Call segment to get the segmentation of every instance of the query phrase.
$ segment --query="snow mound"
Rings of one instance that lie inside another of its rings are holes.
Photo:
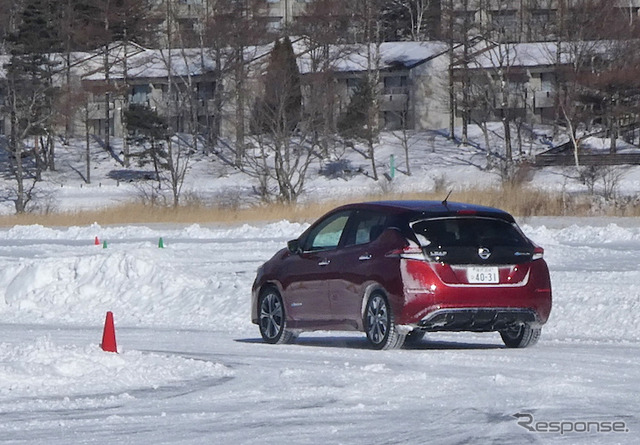
[[[166,356],[135,351],[126,351],[119,354],[104,352],[95,345],[84,347],[54,344],[48,337],[40,337],[34,342],[19,344],[0,343],[0,396],[6,397],[16,393],[25,396],[43,397],[60,394],[59,388],[64,387],[68,397],[94,399],[99,394],[101,398],[132,397],[122,392],[145,389],[153,390],[168,384],[173,385],[201,379],[224,378],[232,375],[232,371],[221,364],[175,356]],[[67,404],[72,402],[66,398]]]
[[[307,228],[308,224],[285,221],[281,221],[262,225],[254,225],[244,224],[239,226],[219,227],[203,227],[198,224],[194,224],[181,228],[159,225],[102,226],[96,223],[88,226],[74,226],[67,228],[52,228],[39,225],[15,226],[7,230],[0,231],[0,240],[59,240],[92,241],[96,235],[101,239],[107,239],[113,241],[120,239],[156,239],[161,236],[177,239],[212,239],[231,238],[236,239],[269,237],[273,238],[286,237],[301,233]]]

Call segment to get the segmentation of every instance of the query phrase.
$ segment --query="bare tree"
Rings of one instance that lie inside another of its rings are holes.
[[[620,52],[626,46],[624,42],[633,34],[633,27],[628,26],[628,22],[621,17],[619,9],[609,1],[601,0],[580,0],[572,3],[565,0],[559,2],[556,33],[557,37],[556,45],[549,61],[554,61],[557,67],[556,104],[556,122],[563,122],[570,140],[572,141],[575,164],[579,166],[579,137],[578,132],[590,127],[594,119],[594,112],[602,115],[604,109],[613,110],[612,101],[617,102],[615,106],[619,109],[620,101],[615,101],[614,92],[608,100],[604,99],[606,84],[618,78],[615,83],[619,83],[627,68],[632,67],[637,58],[627,51],[623,57]],[[610,130],[615,133],[615,120],[609,120]],[[611,54],[617,54],[622,57],[613,64]],[[610,76],[614,71],[628,63],[624,70]],[[612,151],[616,151],[614,137]]]
[[[352,17],[351,26],[351,37],[354,42],[361,44],[366,66],[359,93],[361,99],[365,99],[364,120],[356,134],[367,144],[367,155],[371,162],[372,178],[378,180],[377,166],[375,158],[375,148],[379,139],[380,127],[380,114],[379,93],[380,78],[382,33],[384,21],[384,0],[356,0],[348,5]]]
[[[304,53],[300,57],[304,61],[305,71],[302,79],[303,87],[305,121],[323,160],[335,153],[335,138],[338,102],[337,81],[335,75],[335,67],[337,62],[350,51],[347,46],[337,44],[348,40],[348,13],[345,2],[341,0],[315,0],[307,5],[305,12],[294,22],[291,32],[295,35],[304,35],[303,43],[305,47]]]
[[[270,189],[270,182],[276,182],[278,200],[285,202],[295,202],[304,188],[307,170],[315,156],[311,125],[307,125],[303,120],[300,76],[290,40],[286,37],[282,43],[278,42],[274,45],[263,81],[264,94],[258,99],[254,108],[252,124],[255,135],[254,140],[258,148],[252,156],[247,156],[242,170],[259,179],[261,198],[268,199],[275,194]]]
[[[434,36],[434,17],[437,12],[437,2],[434,0],[392,0],[387,3],[383,14],[385,19],[385,28],[384,35],[387,40],[403,40],[420,41],[427,40]]]
[[[246,95],[249,91],[249,69],[255,58],[259,56],[252,45],[263,43],[269,38],[264,17],[265,3],[259,0],[208,0],[204,27],[201,33],[202,54],[215,62],[215,82],[213,94],[213,120],[210,124],[211,141],[215,142],[225,120],[232,123],[234,132],[233,163],[241,168],[245,155],[247,129],[248,103],[251,99]]]

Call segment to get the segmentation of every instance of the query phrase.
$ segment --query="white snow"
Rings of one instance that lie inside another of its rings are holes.
[[[522,222],[523,230],[546,250],[554,291],[554,308],[537,347],[521,350],[505,350],[496,334],[433,334],[415,348],[384,352],[370,350],[362,333],[303,333],[297,344],[284,346],[264,345],[249,318],[250,287],[257,267],[307,226],[285,221],[270,224],[226,226],[133,226],[52,228],[22,225],[0,231],[0,342],[0,437],[6,443],[247,443],[285,440],[295,443],[415,443],[427,440],[438,443],[520,443],[531,442],[632,443],[639,427],[637,399],[640,370],[640,221],[632,218],[532,218]],[[623,421],[630,433],[532,433],[517,424],[513,413],[530,412],[537,421]],[[99,350],[105,311],[114,311],[119,355]],[[93,245],[96,235],[109,246]],[[157,247],[161,236],[166,247]]]

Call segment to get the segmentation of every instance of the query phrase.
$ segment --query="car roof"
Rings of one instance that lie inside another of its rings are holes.
[[[389,200],[387,201],[377,201],[349,204],[341,207],[341,209],[360,209],[373,210],[405,215],[413,219],[421,217],[473,216],[482,216],[502,219],[510,222],[514,222],[514,217],[507,212],[496,208],[466,203],[441,201],[419,200]]]

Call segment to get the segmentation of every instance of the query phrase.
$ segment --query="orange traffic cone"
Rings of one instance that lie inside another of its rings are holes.
[[[108,352],[113,352],[117,353],[117,347],[116,343],[114,323],[113,314],[110,310],[106,314],[106,318],[104,328],[101,346],[102,350]]]
[[[96,236],[94,242],[95,245],[99,245],[101,244],[99,240],[98,236]]]

